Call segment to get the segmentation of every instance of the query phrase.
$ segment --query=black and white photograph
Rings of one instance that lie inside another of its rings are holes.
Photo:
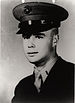
[[[75,1],[73,0],[0,0],[0,15],[1,13],[0,20],[0,30],[1,28],[0,35],[0,87],[0,103],[74,103],[75,98],[74,95],[74,78],[75,72],[74,74],[75,64]]]

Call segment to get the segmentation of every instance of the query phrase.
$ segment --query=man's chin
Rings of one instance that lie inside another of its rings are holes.
[[[35,59],[33,58],[31,59],[27,58],[30,63],[34,64],[40,61],[39,59]]]
[[[34,64],[38,62],[40,60],[29,60],[30,63]]]

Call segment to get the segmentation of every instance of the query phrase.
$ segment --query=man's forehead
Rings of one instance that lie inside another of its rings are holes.
[[[50,34],[52,31],[58,29],[56,28],[52,28],[49,30],[40,32],[38,33],[45,34]]]

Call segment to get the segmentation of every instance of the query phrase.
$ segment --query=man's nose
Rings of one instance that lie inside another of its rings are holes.
[[[34,42],[35,38],[33,35],[29,38],[28,48],[34,48],[35,46],[35,40]]]

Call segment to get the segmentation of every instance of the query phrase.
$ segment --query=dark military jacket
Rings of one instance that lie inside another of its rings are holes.
[[[71,63],[67,62],[60,57],[59,58],[55,64],[52,68],[46,80],[42,86],[41,89],[40,93],[38,93],[36,87],[34,85],[34,76],[33,74],[25,78],[19,82],[15,89],[15,95],[12,100],[12,103],[72,103],[74,102],[73,98],[74,100],[74,65]]]

